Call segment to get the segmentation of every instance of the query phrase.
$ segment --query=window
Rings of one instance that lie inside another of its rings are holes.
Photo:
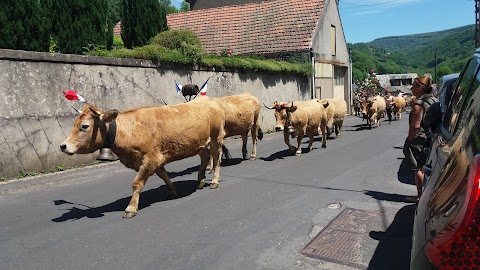
[[[401,86],[401,80],[395,79],[391,79],[390,81],[390,85],[393,86]]]
[[[336,54],[336,27],[333,25],[331,25],[331,48],[332,56],[335,56]]]
[[[477,58],[472,58],[467,65],[464,70],[455,88],[449,105],[446,111],[443,123],[444,129],[445,127],[452,136],[456,129],[464,124],[465,115],[462,115],[465,110],[472,104],[472,98],[473,94],[477,89],[480,85],[480,77],[477,73],[477,69],[480,64],[480,60]]]
[[[335,85],[344,85],[344,83],[345,75],[344,77],[345,72],[345,68],[334,66],[334,77]]]

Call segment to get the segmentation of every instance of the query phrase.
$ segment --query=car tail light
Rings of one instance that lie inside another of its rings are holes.
[[[451,223],[433,237],[428,243],[425,248],[426,255],[435,266],[440,269],[480,269],[480,154],[477,154],[473,159],[468,177],[467,186],[466,202]]]

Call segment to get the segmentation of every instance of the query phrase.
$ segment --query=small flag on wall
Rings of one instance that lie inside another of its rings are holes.
[[[182,85],[179,84],[175,81],[176,90],[177,94],[183,95],[182,94]]]
[[[78,94],[73,90],[69,90],[65,92],[63,92],[65,97],[69,100],[78,100],[85,103],[87,101],[82,96]]]
[[[204,83],[200,89],[200,94],[203,96],[207,95],[207,90],[208,82],[210,78],[208,78],[205,83]]]

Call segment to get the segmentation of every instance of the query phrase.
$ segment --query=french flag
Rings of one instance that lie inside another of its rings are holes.
[[[174,81],[176,86],[176,90],[177,94],[183,95],[182,94],[182,85],[179,84],[175,81]]]
[[[200,94],[203,96],[206,96],[207,94],[207,90],[208,82],[210,78],[208,78],[205,83],[201,86],[200,90]]]

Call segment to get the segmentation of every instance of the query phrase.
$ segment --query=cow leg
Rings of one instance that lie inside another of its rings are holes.
[[[242,142],[242,154],[243,160],[246,160],[247,158],[247,147],[248,133],[241,134]]]
[[[289,137],[289,135],[287,129],[284,129],[283,132],[284,138],[284,142],[286,143],[290,150],[294,151],[296,148],[290,144]]]
[[[137,214],[138,210],[139,197],[142,190],[146,182],[149,177],[155,171],[149,167],[145,165],[141,165],[138,172],[136,177],[133,182],[132,186],[133,192],[131,200],[124,213],[123,218],[131,218],[133,217]]]
[[[308,148],[309,152],[312,151],[312,147],[314,139],[314,134],[315,136],[314,131],[319,129],[318,128],[317,126],[317,128],[307,131],[307,133],[309,137],[309,143]]]
[[[201,160],[199,169],[198,178],[198,184],[197,189],[201,189],[205,186],[206,176],[206,170],[209,165],[210,167],[210,173],[213,167],[211,164],[213,164],[213,159],[208,148],[204,148],[206,149],[200,151],[199,154]]]
[[[209,157],[206,168],[206,172],[211,173],[213,169],[213,159],[209,154]],[[208,148],[207,151],[209,151]]]
[[[305,133],[306,132],[302,129],[300,129],[298,133],[297,142],[297,146],[295,155],[298,156],[302,155],[301,154],[302,149],[301,148],[301,143]]]
[[[250,158],[250,160],[256,160],[256,151],[258,140],[258,129],[259,129],[258,125],[254,124],[251,128],[252,144],[252,150]]]
[[[210,185],[210,189],[214,189],[218,188],[218,184],[220,179],[220,172],[219,174],[220,168],[220,158],[222,154],[222,147],[221,149],[222,142],[221,141],[219,142],[211,143],[210,146],[211,155],[213,158],[213,175],[212,180]]]
[[[172,199],[177,197],[177,194],[175,188],[168,175],[163,165],[155,170],[155,173],[162,179],[163,179],[166,185],[168,192],[167,190],[167,195],[168,199]]]
[[[321,123],[322,137],[322,148],[326,148],[326,125],[322,124]]]
[[[338,133],[336,133],[338,138],[342,137],[341,136],[341,130],[343,123],[344,122],[339,121],[337,124],[337,128],[336,132]]]

